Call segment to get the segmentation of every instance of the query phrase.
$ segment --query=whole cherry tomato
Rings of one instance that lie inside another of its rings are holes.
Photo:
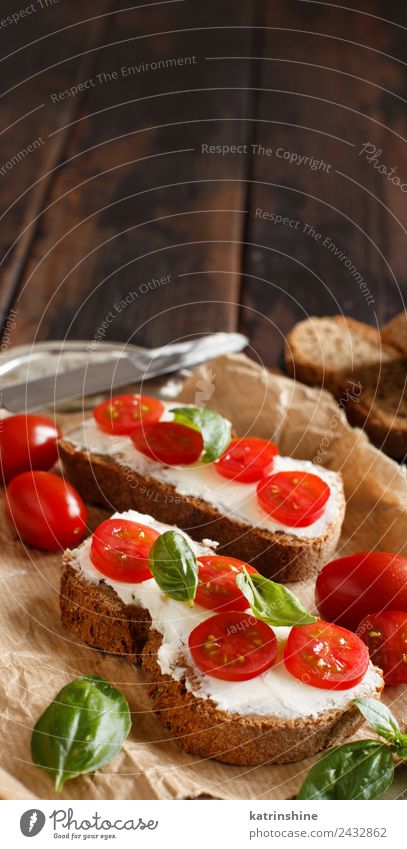
[[[80,496],[72,486],[60,477],[44,471],[24,472],[12,479],[6,490],[5,505],[6,517],[12,527],[14,527],[21,539],[30,544],[45,550],[56,550],[75,546],[83,537],[86,530],[87,510]]]
[[[325,620],[334,621],[343,626],[355,630],[365,616],[390,608],[396,610],[403,610],[407,612],[407,558],[386,552],[363,552],[334,560],[324,566],[317,578],[316,587],[316,601],[319,612]]]
[[[0,480],[6,483],[14,477],[22,472],[30,470],[48,470],[55,462],[58,456],[56,442],[61,436],[59,428],[48,418],[36,415],[23,414],[10,416],[0,420]]]

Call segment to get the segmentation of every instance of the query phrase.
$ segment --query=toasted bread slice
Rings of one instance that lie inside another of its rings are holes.
[[[374,366],[391,359],[399,353],[393,348],[382,344],[380,332],[349,317],[332,316],[330,317],[312,317],[296,324],[287,336],[285,346],[285,359],[288,372],[294,377],[310,385],[322,386],[328,389],[337,397],[343,392],[344,379],[350,379],[352,375],[361,365]]]
[[[395,342],[396,330],[382,334],[370,327],[347,317],[335,316],[322,318],[313,317],[296,325],[287,336],[285,351],[286,366],[290,374],[305,383],[328,388],[344,408],[350,422],[364,429],[373,443],[397,459],[403,459],[407,452],[407,427],[406,390],[407,358],[390,341]]]
[[[336,515],[319,537],[299,536],[279,531],[271,533],[263,528],[241,524],[223,515],[207,502],[197,498],[181,496],[173,486],[151,477],[144,477],[132,469],[129,477],[129,468],[109,457],[86,452],[69,442],[69,435],[59,442],[59,452],[68,478],[79,491],[86,502],[101,504],[111,510],[120,511],[134,509],[145,514],[153,513],[155,518],[163,522],[180,527],[198,541],[210,537],[216,539],[220,545],[219,552],[252,563],[262,574],[282,582],[297,581],[311,575],[330,559],[337,547],[345,511],[345,500],[340,475],[335,476]]]
[[[200,757],[212,757],[226,763],[249,766],[267,763],[289,763],[311,755],[337,742],[356,731],[363,721],[359,712],[351,702],[355,692],[341,706],[322,710],[315,715],[302,716],[301,692],[298,697],[298,715],[288,718],[283,716],[232,712],[222,710],[209,698],[200,698],[188,688],[187,675],[193,679],[195,674],[183,656],[177,661],[187,672],[182,677],[163,674],[159,659],[159,653],[163,637],[154,627],[149,612],[139,604],[125,605],[114,588],[102,578],[97,584],[87,576],[80,566],[77,552],[66,552],[64,559],[60,599],[62,621],[69,630],[95,648],[122,656],[130,662],[140,662],[148,683],[148,691],[154,710],[181,748]],[[376,671],[364,694],[378,697],[383,685],[380,671]]]
[[[381,328],[381,338],[386,345],[391,345],[399,350],[407,356],[407,311],[403,311],[396,316]]]
[[[198,698],[186,688],[186,679],[177,680],[162,673],[157,657],[162,640],[161,635],[153,627],[142,654],[142,667],[149,683],[148,692],[153,704],[153,709],[181,748],[188,752],[203,758],[211,757],[226,763],[245,766],[255,766],[267,763],[274,764],[291,763],[312,755],[338,742],[356,731],[363,722],[359,710],[349,701],[345,707],[323,711],[317,716],[298,716],[290,719],[274,716],[268,716],[232,714],[219,709],[211,699]],[[383,685],[382,681],[370,696],[379,697]],[[379,682],[381,674],[377,669]]]

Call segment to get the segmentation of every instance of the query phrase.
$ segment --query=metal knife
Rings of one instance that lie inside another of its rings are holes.
[[[175,343],[155,349],[140,349],[135,353],[121,355],[96,363],[88,362],[84,366],[16,384],[11,385],[0,390],[0,406],[12,412],[32,411],[43,407],[105,391],[110,391],[119,387],[138,382],[193,366],[223,354],[234,353],[242,350],[248,343],[247,337],[238,333],[225,333],[219,332],[190,341]]]

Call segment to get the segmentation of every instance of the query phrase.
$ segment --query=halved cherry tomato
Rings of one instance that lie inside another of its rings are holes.
[[[32,470],[48,470],[56,461],[58,455],[56,441],[61,437],[61,432],[51,419],[42,416],[21,414],[10,416],[0,420],[0,479],[7,483],[13,477],[25,471]]]
[[[179,423],[171,422],[157,422],[148,424],[142,424],[131,434],[131,438],[137,450],[149,457],[166,465],[186,465],[191,464],[198,460],[203,450],[203,438],[199,431]]]
[[[284,652],[284,661],[287,669],[294,677],[314,687],[325,689],[348,689],[353,687],[361,681],[368,667],[369,661],[369,652],[363,642],[352,632],[333,624],[319,620],[315,623],[291,628]]]
[[[134,394],[123,394],[109,399],[103,402],[94,409],[93,415],[102,431],[113,434],[130,435],[135,428],[142,422],[144,423],[158,421],[162,415],[165,409],[162,403],[156,398]]]
[[[219,679],[231,681],[243,681],[256,677],[268,669],[274,664],[277,652],[277,641],[274,631],[266,624],[256,619],[251,614],[235,611],[231,611],[212,616],[194,628],[189,637],[188,643],[194,661],[200,670],[206,674]]]
[[[245,567],[249,573],[257,573],[256,569],[240,560],[231,557],[212,555],[198,557],[198,585],[195,599],[195,603],[205,608],[222,612],[231,610],[240,611],[246,610],[249,606],[247,600],[236,585],[236,576]]]
[[[407,682],[407,613],[402,611],[386,610],[385,612],[369,615],[359,624],[356,633],[363,641],[367,645],[372,662],[383,670],[385,685],[395,685]]]
[[[130,520],[120,519],[108,519],[99,526],[93,535],[90,552],[90,559],[97,570],[116,581],[135,583],[140,583],[152,577],[149,567],[149,552],[152,545],[159,536],[158,532],[152,528]]]
[[[316,475],[302,471],[283,471],[269,475],[257,485],[257,493],[259,501],[264,510],[280,523],[292,527],[303,527],[311,525],[319,519],[323,512],[330,495],[330,488],[321,478]]]
[[[224,477],[242,482],[254,482],[259,480],[272,469],[273,460],[278,451],[277,446],[268,440],[255,437],[248,437],[240,439],[233,439],[224,453],[215,463],[215,467],[219,474]]]
[[[316,584],[316,601],[319,612],[324,619],[337,622],[343,626],[354,630],[365,616],[387,609],[402,610],[407,611],[407,558],[387,552],[363,552],[337,559],[325,565],[318,576]]]
[[[82,538],[86,530],[87,510],[78,492],[62,478],[45,471],[36,471],[21,473],[11,481],[6,489],[5,508],[6,517],[10,524],[24,541],[41,549],[56,550],[75,546]]]

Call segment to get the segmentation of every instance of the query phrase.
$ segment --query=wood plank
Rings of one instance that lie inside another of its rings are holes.
[[[69,4],[49,5],[43,8],[37,3],[30,15],[21,15],[14,3],[2,3],[0,27],[0,60],[1,76],[0,107],[1,117],[0,140],[0,182],[2,193],[0,216],[0,330],[17,288],[36,227],[36,218],[45,200],[54,170],[57,166],[66,142],[67,133],[62,132],[57,137],[49,136],[62,123],[69,123],[75,117],[82,95],[66,98],[58,111],[52,100],[53,92],[73,87],[77,81],[90,75],[96,57],[92,50],[102,36],[108,25],[108,18],[102,14],[111,9],[111,0],[92,0],[86,6],[86,15],[78,10],[73,14]],[[86,18],[87,22],[77,25],[78,20]]]
[[[238,310],[242,233],[244,229],[247,157],[237,152],[226,155],[202,152],[202,145],[239,145],[247,143],[250,126],[246,120],[250,107],[247,91],[250,69],[249,62],[221,71],[216,63],[205,61],[209,46],[222,54],[231,42],[241,53],[250,54],[253,8],[237,8],[233,0],[222,3],[194,1],[119,14],[100,59],[80,120],[74,124],[63,168],[57,175],[26,272],[18,301],[19,314],[13,342],[50,338],[92,338],[105,322],[105,338],[153,345],[198,332],[236,327]]]
[[[244,270],[246,277],[241,327],[252,335],[254,348],[270,364],[279,364],[283,336],[294,322],[310,314],[331,314],[343,311],[371,324],[381,323],[402,308],[407,286],[404,257],[405,239],[405,211],[401,210],[405,194],[381,175],[360,150],[368,142],[383,151],[382,161],[407,181],[407,156],[405,152],[405,66],[403,62],[403,30],[374,17],[375,13],[384,17],[401,16],[394,4],[371,3],[369,16],[318,3],[278,2],[266,8],[263,54],[265,58],[261,65],[256,144],[272,149],[269,156],[261,152],[253,158],[250,226]]]

